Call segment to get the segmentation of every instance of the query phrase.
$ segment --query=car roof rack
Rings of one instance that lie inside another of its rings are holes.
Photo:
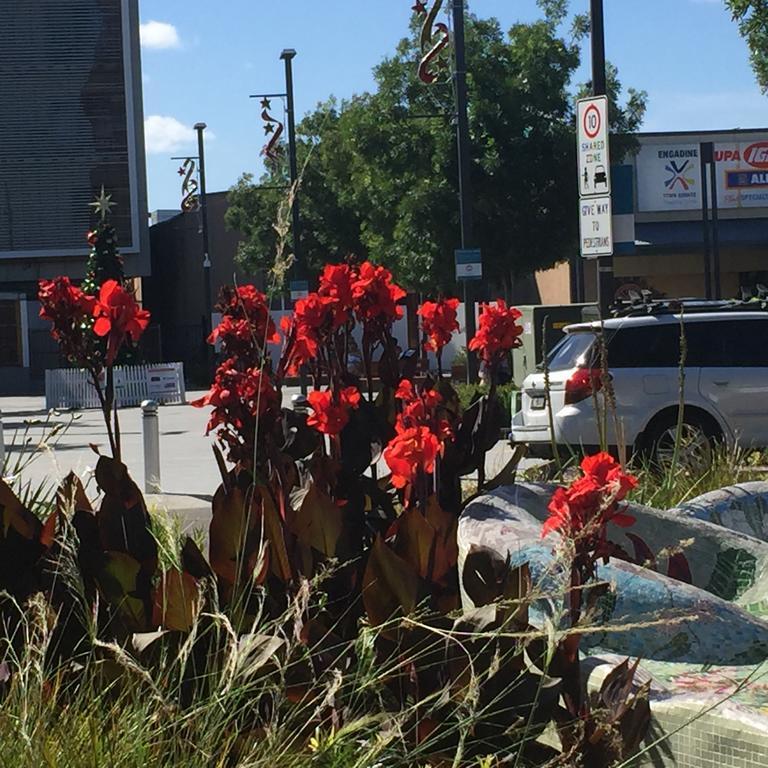
[[[650,291],[644,290],[640,292],[630,291],[628,299],[616,300],[609,309],[611,317],[615,318],[650,315],[678,314],[682,312],[688,314],[712,312],[751,311],[768,311],[768,290],[758,291],[758,297],[745,296],[741,299],[733,299],[715,300],[698,298],[654,299]]]

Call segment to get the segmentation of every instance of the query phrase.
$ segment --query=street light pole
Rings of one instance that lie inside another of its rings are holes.
[[[590,0],[591,30],[591,53],[593,96],[600,96],[605,95],[607,90],[606,73],[604,21],[603,6],[603,0]],[[613,300],[614,286],[613,256],[598,258],[597,263],[597,301],[602,314],[606,314]],[[610,174],[610,161],[608,170]]]
[[[199,163],[200,191],[200,202],[203,248],[203,265],[205,300],[205,316],[203,325],[206,363],[211,373],[213,365],[212,347],[206,342],[212,330],[211,262],[209,252],[209,235],[207,209],[205,164],[204,141],[204,132],[207,127],[206,123],[200,122],[195,124],[194,128],[197,133]]]
[[[473,223],[470,144],[468,113],[464,0],[453,0],[453,15],[455,70],[454,76],[456,99],[457,123],[457,142],[459,177],[460,230],[462,251],[474,244]],[[465,320],[467,348],[476,331],[474,293],[471,282],[465,284]],[[476,380],[478,372],[478,362],[475,354],[467,349],[467,382],[471,383]]]
[[[297,152],[296,143],[294,93],[292,62],[297,52],[293,49],[284,49],[279,57],[285,62],[286,98],[286,105],[288,129],[290,179],[292,187],[292,223],[294,263],[293,274],[298,277],[304,271],[301,259],[300,244],[300,213],[299,202]]]

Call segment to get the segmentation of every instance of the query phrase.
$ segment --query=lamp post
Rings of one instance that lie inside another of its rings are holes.
[[[457,147],[458,153],[459,181],[460,226],[461,249],[464,250],[473,245],[473,223],[470,142],[468,117],[464,12],[464,0],[453,0],[453,15],[455,70],[454,77],[456,100]],[[465,321],[467,345],[474,336],[476,331],[474,292],[470,284],[465,283]],[[478,362],[476,356],[467,349],[467,382],[471,383],[476,380],[478,372]]]
[[[300,217],[298,180],[294,96],[292,62],[296,55],[295,49],[284,49],[279,57],[284,61],[285,67],[286,97],[286,105],[289,151],[289,167],[293,198],[292,203],[292,221],[294,264],[294,275],[299,276],[303,271],[303,265],[301,260],[300,241]]]
[[[268,106],[270,98],[284,98],[286,105],[287,126],[288,134],[288,146],[291,204],[291,223],[294,261],[291,270],[292,280],[303,279],[306,273],[301,250],[301,227],[299,197],[298,172],[295,115],[294,88],[292,62],[298,53],[293,49],[286,48],[281,53],[279,58],[285,62],[285,92],[277,94],[257,94],[250,97],[262,99],[262,106]],[[302,395],[306,395],[308,386],[303,366],[300,370],[300,383]]]
[[[205,163],[204,132],[207,127],[206,123],[200,122],[193,126],[197,133],[199,165],[200,189],[200,205],[203,248],[203,266],[205,301],[205,314],[203,329],[205,337],[204,341],[206,353],[206,362],[210,372],[212,368],[213,359],[211,346],[206,343],[212,329],[211,263],[209,251],[209,237],[207,209]]]

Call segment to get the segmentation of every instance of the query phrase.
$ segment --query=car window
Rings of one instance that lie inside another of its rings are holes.
[[[561,371],[588,364],[588,360],[591,356],[591,350],[596,339],[595,333],[587,331],[577,331],[568,334],[554,347],[548,356],[548,367],[550,371]]]
[[[712,367],[768,367],[768,344],[765,339],[768,335],[768,319],[736,319],[705,322],[686,321],[685,327],[688,350],[688,364],[693,366]]]
[[[680,328],[678,324],[655,324],[649,325],[624,326],[618,329],[609,341],[607,351],[608,364],[609,368],[660,367],[678,367],[680,358]]]

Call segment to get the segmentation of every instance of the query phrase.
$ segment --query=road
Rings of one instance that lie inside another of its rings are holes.
[[[109,447],[100,411],[91,410],[74,413],[64,412],[47,414],[43,397],[8,397],[0,399],[6,449],[12,466],[19,457],[24,459],[35,458],[23,469],[23,479],[34,487],[43,482],[55,484],[73,470],[86,480],[98,459],[90,444],[109,454]],[[161,486],[164,494],[205,497],[212,495],[220,481],[216,464],[212,455],[213,438],[204,436],[209,410],[194,408],[187,404],[163,406],[159,411],[161,471]],[[132,475],[143,488],[144,484],[142,417],[140,407],[120,410],[123,458]],[[511,450],[503,440],[487,456],[487,477],[493,477],[511,457]],[[63,426],[63,431],[46,445],[44,441],[55,423]],[[299,390],[289,388],[284,391],[284,404],[289,405],[291,396]],[[202,396],[202,392],[187,393],[190,401]]]

